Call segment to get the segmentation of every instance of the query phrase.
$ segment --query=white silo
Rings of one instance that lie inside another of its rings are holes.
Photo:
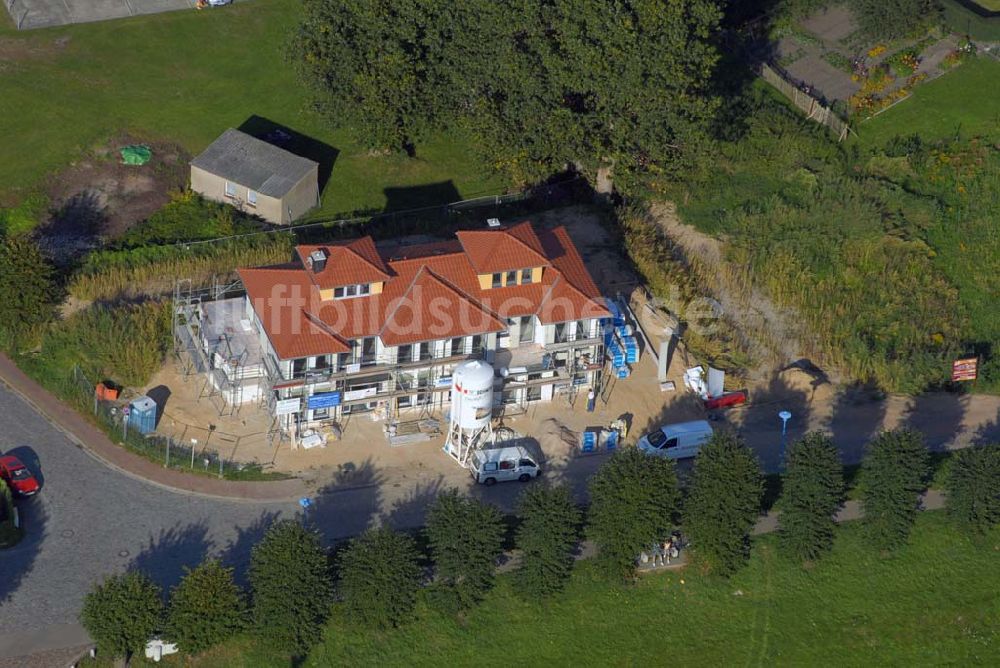
[[[480,360],[470,360],[455,366],[452,377],[451,402],[448,437],[444,449],[464,466],[473,450],[492,436],[492,418],[494,373],[492,365]]]

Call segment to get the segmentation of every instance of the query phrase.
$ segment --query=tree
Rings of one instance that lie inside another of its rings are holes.
[[[831,547],[835,527],[834,514],[843,502],[844,492],[843,468],[837,450],[829,436],[813,431],[790,446],[787,452],[782,487],[779,545],[788,555],[799,560],[814,560]]]
[[[111,576],[86,595],[80,615],[82,625],[96,642],[98,649],[112,656],[128,659],[132,653],[143,650],[149,639],[158,629],[162,618],[163,608],[160,588],[142,573],[133,571],[124,574]]]
[[[198,653],[224,641],[243,629],[247,620],[247,608],[241,591],[234,581],[232,568],[224,568],[218,560],[211,559],[188,571],[171,593],[165,628],[167,637],[185,651],[191,653]]]
[[[648,456],[634,448],[624,448],[615,453],[597,472],[589,482],[591,504],[588,516],[588,533],[599,547],[599,557],[611,574],[628,578],[634,575],[637,558],[642,550],[667,537],[673,528],[673,518],[678,498],[677,480],[672,460]]]
[[[918,510],[920,496],[925,489],[929,466],[928,452],[919,433],[909,429],[898,429],[880,433],[868,446],[868,451],[863,461],[860,476],[864,514],[864,526],[869,539],[878,549],[890,550],[902,545],[907,540]]]
[[[278,521],[270,527],[262,540],[252,549],[249,576],[253,601],[252,613],[257,632],[274,645],[281,649],[302,654],[320,637],[323,625],[330,611],[332,600],[332,586],[327,553],[322,547],[317,533],[292,520]]]
[[[591,169],[610,163],[625,181],[635,173],[659,174],[686,168],[708,143],[708,127],[719,105],[709,87],[719,55],[714,41],[722,13],[717,0],[679,0],[665,4],[659,0],[551,0],[496,3],[485,0],[445,3],[434,0],[375,1],[351,0],[306,0],[304,16],[288,50],[301,75],[333,118],[357,125],[372,145],[405,148],[430,131],[458,125],[468,128],[489,165],[506,171],[519,180],[536,181],[575,163]]]
[[[851,6],[853,13],[861,28],[868,34],[877,39],[889,39],[906,36],[911,33],[922,23],[926,23],[937,8],[937,2],[933,0],[852,0]]]
[[[339,569],[340,573],[338,589],[344,601],[348,616],[361,625],[386,628],[400,625],[414,609],[420,584],[421,573],[415,542],[411,537],[384,527],[369,530],[352,540],[340,556]]]
[[[960,525],[975,534],[984,534],[1000,522],[1000,444],[969,448],[956,452],[952,458],[947,485],[947,505],[949,513]]]
[[[706,566],[720,575],[727,576],[739,569],[749,556],[749,535],[760,513],[760,504],[763,491],[763,478],[757,457],[747,448],[739,437],[729,431],[717,431],[695,458],[691,487],[684,509],[685,526],[692,542],[694,555]]]
[[[437,587],[460,608],[468,607],[480,600],[493,584],[496,568],[496,562],[502,551],[505,528],[502,515],[496,507],[460,496],[456,488],[439,495],[428,510],[426,530],[434,563]]]
[[[0,239],[0,327],[12,334],[22,333],[48,321],[53,315],[58,293],[52,266],[48,259],[44,257],[37,245],[30,237],[23,235],[12,235]]]
[[[516,535],[516,543],[521,552],[521,563],[515,575],[518,592],[525,597],[547,597],[561,591],[570,577],[574,561],[574,552],[579,541],[582,512],[575,504],[570,489],[564,485],[554,487],[539,482],[527,488],[518,499],[517,512],[520,522]]]

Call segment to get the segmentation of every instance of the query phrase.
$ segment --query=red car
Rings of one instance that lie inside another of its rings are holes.
[[[40,487],[35,477],[19,459],[10,455],[0,456],[0,476],[15,493],[24,496],[31,496],[37,493]]]

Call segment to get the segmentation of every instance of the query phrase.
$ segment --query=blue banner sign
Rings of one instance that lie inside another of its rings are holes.
[[[314,394],[308,397],[307,406],[310,409],[326,408],[341,405],[341,392],[327,392]]]

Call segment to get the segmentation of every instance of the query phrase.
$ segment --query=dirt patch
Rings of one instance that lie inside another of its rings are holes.
[[[146,142],[127,136],[121,136],[93,150],[85,157],[51,178],[47,190],[50,206],[49,218],[37,231],[39,241],[55,260],[69,261],[78,254],[97,247],[102,241],[118,237],[133,225],[147,218],[169,201],[170,192],[183,188],[187,180],[188,156],[176,146],[164,143]],[[149,163],[139,166],[121,164],[119,152],[121,147],[135,143],[144,143],[152,147],[153,155]]]
[[[50,40],[42,40],[33,37],[0,37],[0,72],[14,67],[19,63],[50,59],[60,55],[66,48],[70,42],[70,36],[63,36]]]

